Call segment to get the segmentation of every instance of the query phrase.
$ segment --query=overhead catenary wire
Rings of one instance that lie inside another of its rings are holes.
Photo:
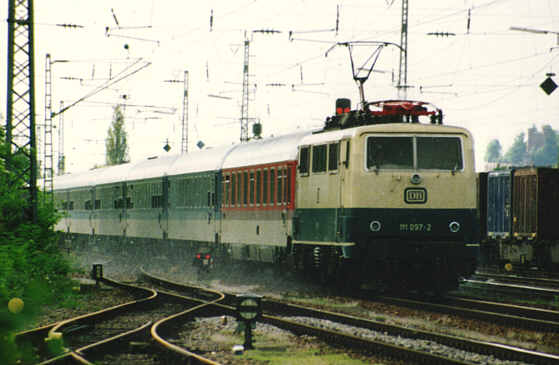
[[[133,67],[137,62],[132,65],[128,67],[117,75],[117,77],[111,79],[107,82],[99,86],[89,93],[81,97],[75,101],[57,112],[53,113],[53,116],[58,115],[62,113],[71,108],[79,103],[96,94],[121,81],[122,80],[131,76],[151,65],[151,62],[146,62],[137,69],[133,70],[126,74],[122,75],[127,70],[131,67]]]

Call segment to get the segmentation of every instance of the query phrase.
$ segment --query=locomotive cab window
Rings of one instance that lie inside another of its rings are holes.
[[[309,162],[310,148],[308,147],[303,147],[300,149],[299,164],[299,171],[301,175],[308,175],[309,171]]]
[[[417,137],[417,163],[419,169],[462,170],[463,166],[460,138],[456,137]]]
[[[367,169],[413,169],[413,137],[374,137],[368,137],[367,142],[367,158],[366,165]]]
[[[366,167],[368,170],[381,169],[400,169],[445,170],[457,171],[463,169],[462,146],[460,137],[434,136],[371,136],[367,138],[366,150]]]
[[[312,173],[326,172],[327,152],[327,145],[322,145],[312,146]]]

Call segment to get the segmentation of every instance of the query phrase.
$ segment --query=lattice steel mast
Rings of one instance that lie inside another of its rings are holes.
[[[184,82],[183,105],[182,123],[181,146],[181,153],[188,153],[188,132],[189,116],[188,112],[189,102],[188,92],[189,86],[189,74],[188,70],[184,70]]]
[[[21,179],[27,180],[28,202],[26,213],[32,221],[36,221],[37,215],[37,160],[35,112],[34,63],[33,0],[9,0],[8,7],[8,54],[6,140],[9,147],[7,152],[6,161],[7,169],[15,174],[12,184]],[[14,159],[16,155],[24,156],[26,160],[26,166],[22,169],[16,168]]]
[[[52,111],[52,66],[50,54],[46,54],[45,69],[45,105],[44,128],[44,136],[43,145],[44,149],[43,169],[43,191],[50,196],[51,200],[53,197],[53,149],[53,137],[52,132],[53,128]]]
[[[241,143],[249,141],[248,133],[249,115],[248,109],[249,103],[249,49],[250,41],[247,39],[245,39],[244,44],[244,53],[243,76],[243,89],[241,109],[241,116],[240,120],[241,126],[241,132],[240,139]]]
[[[58,140],[59,144],[58,153],[58,176],[65,174],[65,158],[64,135],[64,113],[60,113],[58,116],[59,125],[58,123]],[[64,102],[60,100],[60,110],[64,110]]]
[[[402,0],[401,29],[400,53],[399,72],[398,84],[397,86],[399,95],[401,92],[404,99],[406,98],[407,82],[407,54],[408,32],[408,0]]]

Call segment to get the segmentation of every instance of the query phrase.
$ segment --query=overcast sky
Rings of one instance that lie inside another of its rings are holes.
[[[183,94],[183,72],[189,70],[189,150],[194,150],[199,140],[208,147],[239,142],[243,67],[243,40],[250,39],[250,91],[249,116],[261,120],[265,137],[321,126],[324,118],[333,112],[336,97],[350,97],[354,106],[358,103],[358,90],[352,78],[348,48],[338,47],[325,54],[336,42],[357,41],[384,41],[400,44],[401,0],[218,0],[210,1],[168,0],[35,0],[36,107],[37,123],[44,121],[45,55],[50,53],[54,62],[52,88],[54,110],[58,110],[61,101],[70,106],[111,79],[115,80],[135,70],[140,70],[77,104],[64,112],[67,171],[82,171],[104,163],[104,142],[112,116],[112,105],[126,102],[125,117],[133,161],[165,153],[162,149],[167,139],[172,148],[169,153],[179,153]],[[409,0],[408,70],[408,98],[430,101],[444,110],[446,124],[467,127],[475,136],[478,169],[482,169],[486,144],[497,137],[507,150],[516,135],[534,125],[550,124],[559,130],[559,90],[548,96],[539,87],[549,73],[559,69],[558,35],[509,30],[518,27],[559,32],[559,0]],[[365,88],[367,100],[396,98],[399,61],[398,47],[384,47]],[[0,31],[0,47],[7,51],[7,1],[0,9],[3,24]],[[360,66],[373,52],[375,47],[359,47],[354,59]],[[3,91],[0,109],[5,116],[6,95]],[[4,50],[0,65],[6,70],[6,54]],[[276,30],[282,33],[259,33],[254,30]],[[6,85],[6,71],[0,74],[1,84]],[[56,24],[76,24],[79,28],[61,27]],[[429,35],[436,32],[451,33],[447,36]]]

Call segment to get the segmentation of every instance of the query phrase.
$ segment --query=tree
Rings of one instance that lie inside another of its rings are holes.
[[[526,135],[523,132],[517,135],[512,145],[506,153],[504,157],[504,161],[512,164],[513,165],[518,166],[526,164],[527,160],[527,148],[526,144],[524,140]]]
[[[544,125],[542,128],[543,137],[544,141],[543,146],[539,148],[532,152],[531,158],[532,162],[535,166],[552,166],[557,163],[558,153],[558,148],[556,132],[552,128],[550,125]]]
[[[491,141],[490,141],[487,147],[485,158],[486,162],[499,162],[502,158],[502,148],[500,143],[499,140],[495,139]]]
[[[106,139],[106,165],[116,165],[129,162],[128,152],[127,135],[124,126],[124,116],[120,105],[118,105],[113,108],[113,119],[108,131],[108,135]]]

